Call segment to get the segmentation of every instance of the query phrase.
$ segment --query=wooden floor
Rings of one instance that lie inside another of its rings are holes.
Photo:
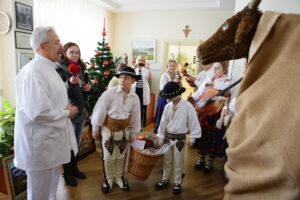
[[[121,199],[132,200],[142,200],[179,199],[177,200],[185,199],[190,200],[194,199],[201,200],[218,200],[223,198],[224,193],[223,189],[225,184],[222,174],[223,163],[223,159],[216,159],[213,171],[205,175],[201,170],[195,170],[193,166],[197,159],[197,150],[186,148],[185,155],[184,172],[186,176],[185,177],[182,186],[182,194],[174,196],[172,192],[173,183],[168,188],[157,191],[154,188],[155,183],[161,179],[162,175],[161,171],[162,169],[162,157],[158,160],[148,180],[144,181],[138,181],[131,178],[127,177],[131,190],[128,192],[123,191],[115,185],[110,193],[104,195],[101,191],[101,185],[103,180],[102,165],[99,152],[94,152],[79,162],[79,168],[87,175],[87,179],[83,180],[78,180],[78,186],[74,187],[66,186],[62,176],[60,178],[56,198],[56,200],[92,200],[96,199],[117,200]],[[143,133],[145,135],[152,135],[152,124],[145,129]],[[173,182],[173,176],[170,181]]]

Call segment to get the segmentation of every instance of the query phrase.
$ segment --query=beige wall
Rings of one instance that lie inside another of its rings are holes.
[[[47,26],[51,25],[55,27],[63,43],[70,41],[70,40],[75,42],[82,46],[83,56],[84,60],[88,61],[93,54],[97,46],[97,41],[102,41],[102,36],[101,34],[103,26],[103,18],[106,17],[106,27],[108,35],[106,40],[112,45],[113,43],[112,37],[114,29],[113,25],[114,21],[114,14],[111,12],[101,8],[88,0],[59,0],[54,2],[53,0],[18,0],[18,2],[33,6],[33,12],[36,13],[34,5],[36,2],[51,3],[48,9],[44,10],[42,15],[38,16],[34,16],[34,27],[42,25]],[[7,12],[12,22],[12,27],[8,34],[4,35],[0,35],[0,99],[3,97],[15,105],[15,80],[17,72],[17,55],[18,51],[27,52],[31,50],[19,50],[15,49],[15,40],[14,33],[16,25],[15,24],[15,0],[0,0],[0,5],[1,11]],[[70,8],[77,9],[75,13],[70,9],[65,9],[60,12],[52,13],[48,13],[57,7],[58,9],[68,4]],[[72,24],[69,26],[65,25],[68,20],[60,20],[67,16],[72,23],[75,18],[78,23],[77,27]],[[54,16],[58,15],[65,16],[58,19]],[[78,12],[81,11],[81,17],[78,19]],[[24,30],[18,30],[25,32]]]
[[[156,70],[151,72],[153,76],[151,84],[151,92],[155,93],[155,99],[157,99],[160,77],[161,73],[165,70],[166,62],[167,45],[181,42],[181,44],[199,44],[199,40],[205,40],[212,35],[223,22],[227,18],[233,14],[233,11],[218,11],[214,10],[208,11],[188,11],[170,11],[148,12],[143,13],[139,12],[133,13],[118,13],[115,15],[114,36],[113,35],[114,41],[113,51],[115,56],[120,56],[123,52],[127,52],[131,61],[131,41],[134,39],[156,39],[156,63],[150,63],[152,69]],[[186,40],[182,29],[184,29],[185,25],[189,25],[191,30],[192,30]]]
[[[11,30],[5,35],[0,35],[0,96],[5,98],[13,104],[14,104],[15,100],[15,88],[14,84],[17,67],[16,62],[17,64],[17,52],[15,48],[15,40],[14,33],[16,25],[15,24],[15,0],[0,0],[0,5],[1,11],[6,12],[9,16],[11,20]],[[18,2],[23,3],[27,5],[32,5],[34,0],[18,0]],[[18,30],[21,31],[26,32],[28,31]]]

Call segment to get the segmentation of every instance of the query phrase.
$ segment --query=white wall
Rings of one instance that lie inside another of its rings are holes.
[[[179,41],[183,44],[188,44],[192,43],[196,45],[199,44],[199,41],[208,39],[227,18],[233,15],[233,11],[216,11],[218,10],[205,11],[201,10],[197,11],[193,10],[194,11],[167,11],[147,12],[143,13],[139,12],[131,13],[118,13],[115,15],[114,34],[114,42],[113,51],[116,56],[120,55],[125,51],[129,56],[129,60],[131,60],[131,41],[134,39],[156,39],[156,63],[150,63],[151,67],[159,70],[157,71],[152,71],[151,92],[155,93],[155,99],[157,99],[160,77],[161,73],[165,67],[167,61],[165,57],[166,50],[166,46]],[[182,29],[184,29],[185,25],[189,25],[191,30],[192,30],[186,40]]]
[[[6,12],[9,16],[11,20],[11,30],[5,35],[0,35],[0,95],[9,101],[13,104],[15,104],[15,86],[14,82],[17,69],[17,52],[15,48],[15,42],[14,31],[16,30],[15,15],[15,0],[0,0],[0,5],[1,11]],[[34,0],[18,0],[18,2],[28,5],[32,5]],[[27,31],[18,29],[18,31],[27,32]]]
[[[51,25],[55,27],[63,43],[71,41],[78,43],[81,48],[85,61],[88,61],[93,54],[97,46],[97,41],[102,41],[103,18],[106,17],[106,30],[108,35],[106,41],[111,45],[113,41],[112,38],[114,18],[114,14],[113,13],[102,8],[88,0],[56,0],[58,1],[50,0],[17,0],[17,2],[33,6],[34,18],[34,27],[42,25],[47,26]],[[0,100],[2,96],[13,104],[15,104],[15,80],[17,72],[17,51],[28,52],[28,50],[19,50],[15,49],[15,38],[14,33],[16,25],[15,20],[15,0],[0,0],[0,5],[1,11],[7,12],[12,22],[12,27],[8,34],[4,35],[0,35]],[[47,6],[41,6],[35,9],[34,5],[41,5],[42,2]],[[62,6],[66,6],[66,9],[62,10]],[[22,30],[18,30],[24,32],[29,32]],[[52,11],[56,9],[56,13]],[[40,14],[37,17],[36,13]]]

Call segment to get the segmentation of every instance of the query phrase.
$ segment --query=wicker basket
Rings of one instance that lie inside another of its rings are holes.
[[[142,181],[147,179],[151,173],[152,170],[156,162],[160,156],[161,155],[146,154],[139,151],[132,147],[130,147],[131,149],[129,158],[129,162],[127,170],[128,175],[129,175],[135,179],[138,180]]]

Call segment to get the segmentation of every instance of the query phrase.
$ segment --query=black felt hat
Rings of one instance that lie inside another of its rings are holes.
[[[123,67],[119,73],[115,74],[115,77],[119,78],[121,74],[124,74],[129,75],[136,79],[137,80],[138,80],[142,77],[140,75],[136,75],[135,72],[135,71],[132,67],[126,66],[127,67]]]
[[[183,93],[184,93],[186,89],[184,87],[180,87],[178,83],[174,82],[169,82],[167,83],[166,83],[163,89],[159,94],[160,97],[166,99],[170,99],[182,94]]]

